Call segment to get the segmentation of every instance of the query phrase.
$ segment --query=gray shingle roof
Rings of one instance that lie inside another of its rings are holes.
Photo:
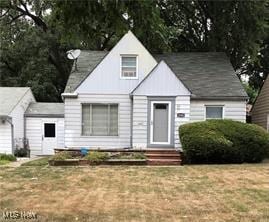
[[[72,70],[66,85],[64,93],[71,93],[76,89],[78,85],[83,82],[83,81],[88,75],[88,74],[92,72],[95,67],[99,64],[106,55],[109,52],[103,51],[97,51],[83,50],[80,55],[77,61],[77,70],[75,70],[75,66],[73,66]]]
[[[0,116],[8,116],[19,102],[30,88],[28,87],[0,87]]]
[[[55,117],[64,117],[64,103],[47,103],[40,102],[36,103],[30,103],[25,113],[25,116],[31,117],[29,116],[36,117],[44,117],[48,116]]]
[[[247,95],[228,58],[224,53],[212,52],[206,52],[196,53],[191,52],[187,53],[173,53],[158,55],[153,56],[159,61],[164,60],[168,64],[173,71],[178,77],[188,88],[192,93],[192,98],[208,98],[231,97],[243,97],[247,98]]]
[[[153,55],[158,62],[164,60],[170,67],[177,76],[186,86],[192,93],[193,98],[214,98],[218,99],[223,97],[247,98],[247,95],[231,64],[228,58],[224,53],[210,52],[201,52],[199,53],[193,52],[187,53],[172,53]],[[82,51],[82,52],[77,62],[78,71],[72,71],[66,86],[65,93],[73,92],[77,87],[103,59],[107,53],[102,51]]]

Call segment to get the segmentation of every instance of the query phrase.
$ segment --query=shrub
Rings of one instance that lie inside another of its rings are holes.
[[[10,154],[0,154],[0,160],[12,161],[16,161],[16,157],[14,155]]]
[[[261,162],[266,156],[269,151],[269,134],[262,128],[256,125],[229,120],[209,120],[207,121],[199,122],[182,125],[179,129],[179,133],[185,157],[185,161],[191,163],[241,163],[246,162],[250,163]]]
[[[67,151],[63,151],[59,152],[54,155],[49,159],[51,160],[61,160],[72,159],[73,157],[71,152]]]
[[[14,152],[14,155],[17,157],[25,157],[29,156],[29,149],[25,148],[16,148]]]
[[[92,164],[97,164],[103,162],[108,159],[109,159],[109,154],[105,152],[91,151],[85,156],[85,159],[89,161]]]

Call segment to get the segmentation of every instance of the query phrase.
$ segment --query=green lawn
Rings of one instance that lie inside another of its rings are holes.
[[[50,167],[46,164],[47,159],[41,159],[34,162],[17,168],[0,167],[0,211],[15,210],[31,210],[37,213],[40,221],[142,221],[182,221],[186,222],[207,221],[213,222],[224,221],[269,221],[269,164],[217,165],[170,167],[136,167],[122,166],[68,167]],[[0,212],[0,222],[2,216]]]
[[[0,165],[5,165],[11,162],[8,160],[0,160]]]

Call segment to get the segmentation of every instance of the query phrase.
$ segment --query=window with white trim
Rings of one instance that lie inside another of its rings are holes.
[[[137,77],[137,56],[125,55],[127,56],[123,55],[121,57],[121,78],[126,79],[132,79],[132,78],[136,79]]]
[[[206,119],[223,119],[223,106],[206,106]]]
[[[118,134],[118,104],[82,104],[82,135],[87,136],[117,136]]]

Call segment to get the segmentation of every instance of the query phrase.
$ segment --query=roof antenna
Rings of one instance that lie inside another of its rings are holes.
[[[77,60],[81,52],[81,50],[79,49],[72,50],[74,49],[70,50],[66,52],[67,54],[67,58],[71,60],[74,60],[75,62],[75,71],[76,71],[78,70],[77,65]]]

